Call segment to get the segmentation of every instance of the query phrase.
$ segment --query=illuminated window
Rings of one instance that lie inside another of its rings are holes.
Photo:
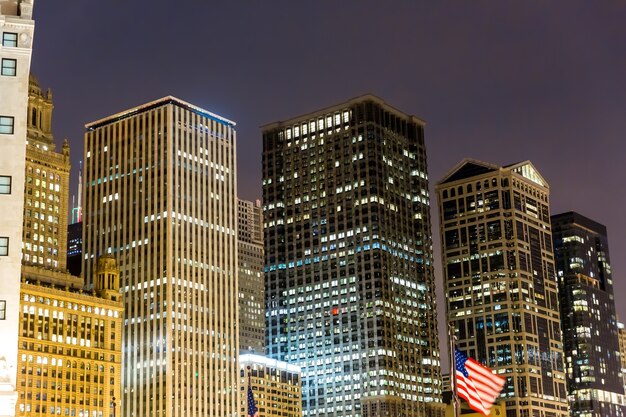
[[[17,47],[17,33],[5,32],[3,32],[2,41],[2,45],[4,46],[13,47]]]
[[[11,59],[3,58],[1,62],[1,75],[6,76],[16,76],[17,59]]]
[[[0,134],[13,134],[14,132],[14,118],[10,116],[0,116]]]

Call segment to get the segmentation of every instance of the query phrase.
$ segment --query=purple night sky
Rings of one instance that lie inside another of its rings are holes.
[[[574,210],[608,226],[618,314],[626,321],[626,304],[618,301],[626,295],[626,164],[626,2],[435,2],[319,1],[228,1],[220,2],[144,0],[99,2],[72,0],[61,2],[38,0],[35,4],[36,27],[32,69],[43,88],[52,88],[54,96],[54,132],[58,143],[70,137],[74,169],[82,158],[84,124],[164,95],[173,95],[238,122],[238,177],[240,197],[253,200],[261,196],[261,138],[259,126],[321,108],[371,91],[398,109],[425,119],[438,285],[441,294],[440,252],[434,183],[465,156],[502,165],[530,159],[551,185],[551,213]],[[73,169],[72,194],[78,173]]]

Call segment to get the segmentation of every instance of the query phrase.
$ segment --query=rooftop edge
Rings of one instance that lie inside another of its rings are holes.
[[[228,126],[232,127],[237,126],[235,122],[218,115],[209,111],[170,95],[114,114],[89,123],[85,124],[85,129],[90,130],[121,120],[125,119],[157,107],[163,106],[169,104],[174,104],[211,119]]]

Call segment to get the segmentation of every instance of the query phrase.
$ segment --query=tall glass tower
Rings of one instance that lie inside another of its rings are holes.
[[[437,185],[447,319],[456,329],[457,347],[507,379],[500,400],[506,403],[506,417],[564,417],[568,415],[557,287],[549,212],[549,186],[529,160],[504,167],[473,160],[464,160],[450,171]]]
[[[119,261],[125,305],[121,411],[124,417],[158,416],[164,417],[234,416],[238,410],[238,382],[237,349],[238,344],[237,223],[235,142],[234,122],[173,97],[166,97],[86,125],[84,164],[83,275],[90,278],[98,256],[109,253]]]
[[[399,111],[373,95],[366,95],[328,108],[263,127],[263,193],[266,289],[267,351],[271,357],[302,366],[303,416],[442,416],[440,364],[436,319],[427,169],[423,121]]]
[[[624,417],[624,390],[622,377],[618,330],[606,227],[574,211],[552,216],[552,230],[554,241],[556,267],[559,285],[559,295],[567,376],[572,417]]]

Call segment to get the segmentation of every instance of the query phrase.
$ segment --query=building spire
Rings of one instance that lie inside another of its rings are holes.
[[[76,204],[74,205],[74,195],[73,198],[72,219],[72,223],[77,223],[82,221],[82,165],[82,161],[80,161],[79,166],[79,175],[78,184],[77,197]]]

